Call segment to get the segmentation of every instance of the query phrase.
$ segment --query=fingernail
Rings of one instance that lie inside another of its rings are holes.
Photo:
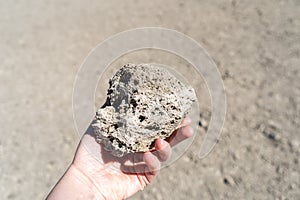
[[[188,126],[187,129],[187,130],[189,133],[189,137],[191,137],[194,133],[194,129],[192,127]]]
[[[163,149],[165,146],[166,141],[162,140],[164,139],[159,139],[158,143],[158,147],[159,149]]]
[[[191,124],[192,121],[191,118],[187,117],[183,120],[182,125],[182,126],[186,126],[190,124]]]
[[[163,139],[159,139],[159,145],[162,146],[164,145],[165,141]]]

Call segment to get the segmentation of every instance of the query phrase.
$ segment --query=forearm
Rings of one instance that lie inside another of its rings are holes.
[[[83,174],[75,167],[71,165],[63,176],[52,190],[49,195],[48,194],[47,200],[54,200],[77,199],[93,200],[104,199],[96,190],[93,185],[87,177]]]

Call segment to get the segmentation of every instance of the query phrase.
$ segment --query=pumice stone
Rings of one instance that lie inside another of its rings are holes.
[[[154,141],[159,138],[164,139],[168,138],[172,132],[180,127],[180,123],[186,115],[197,98],[193,88],[184,84],[180,81],[166,69],[153,64],[128,64],[124,66],[110,79],[106,102],[96,113],[95,119],[92,124],[97,142],[102,143],[105,149],[111,152],[113,156],[121,157],[126,154],[133,152],[145,152],[153,148]]]

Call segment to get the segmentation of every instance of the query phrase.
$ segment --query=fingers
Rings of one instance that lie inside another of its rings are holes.
[[[171,153],[171,148],[170,144],[166,141],[161,139],[157,139],[155,142],[155,149],[157,150],[152,153],[157,156],[160,161],[163,162],[165,161],[170,157]]]
[[[158,172],[160,168],[160,162],[157,156],[156,156],[150,152],[145,152],[143,158],[144,161],[147,167],[148,171],[154,173],[158,173]]]
[[[132,165],[128,165],[124,164],[122,167],[122,170],[131,173],[140,173],[155,172],[159,171],[161,165],[160,162],[164,162],[165,161],[170,157],[171,153],[171,148],[168,142],[164,140],[158,138],[155,142],[155,150],[151,152],[141,153],[135,153],[126,156],[126,159],[130,160],[132,163]],[[140,162],[144,160],[144,164]]]
[[[190,137],[193,135],[193,129],[189,126],[184,126],[180,128],[174,132],[171,136],[171,137],[168,138],[168,140],[170,144],[170,146],[173,146]]]
[[[193,121],[188,117],[186,117],[179,126],[180,128],[175,131],[167,140],[159,139],[155,139],[155,150],[150,152],[140,153],[134,153],[129,156],[128,154],[127,158],[131,161],[133,165],[123,166],[123,170],[133,173],[145,173],[149,172],[155,176],[159,171],[161,166],[161,162],[165,162],[170,158],[172,151],[171,147],[188,138],[193,135],[193,129],[189,126]],[[145,163],[141,163],[142,160]]]
[[[192,122],[192,120],[188,117],[186,117],[181,123],[179,129],[175,131],[169,139],[170,140],[166,141],[161,139],[157,139],[155,142],[155,151],[151,152],[148,152],[144,153],[144,155],[143,159],[147,166],[149,171],[158,171],[160,167],[161,162],[168,160],[171,155],[172,149],[171,151],[171,146],[173,146],[186,139],[192,136],[193,134],[193,129],[189,126]]]
[[[127,172],[132,173],[151,173],[152,175],[156,175],[160,169],[161,165],[161,162],[165,161],[170,157],[171,153],[171,148],[168,142],[164,140],[158,138],[155,142],[155,151],[142,153],[134,153],[131,157],[132,162],[133,160],[133,165],[129,166],[125,165],[121,168]],[[144,160],[144,164],[140,162]]]
[[[181,127],[188,126],[192,124],[192,121],[190,117],[188,116],[187,116],[181,121],[183,122],[181,122],[179,127]]]
[[[184,140],[192,136],[193,134],[193,130],[190,126],[192,123],[192,121],[190,117],[186,116],[182,121],[180,125],[179,126],[180,128],[174,131],[174,133],[166,140],[171,144],[169,145],[174,146]]]

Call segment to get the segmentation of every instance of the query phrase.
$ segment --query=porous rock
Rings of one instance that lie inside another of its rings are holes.
[[[95,119],[92,125],[95,133],[97,142],[102,143],[105,149],[111,152],[115,156],[121,157],[125,154],[132,152],[145,152],[152,148],[156,138],[165,139],[171,135],[173,131],[180,127],[180,123],[188,112],[193,102],[196,102],[196,96],[192,87],[186,85],[180,81],[166,69],[153,64],[143,64],[137,65],[131,64],[127,64],[120,69],[111,79],[109,83],[110,85],[107,95],[107,99],[105,105],[97,111]]]

